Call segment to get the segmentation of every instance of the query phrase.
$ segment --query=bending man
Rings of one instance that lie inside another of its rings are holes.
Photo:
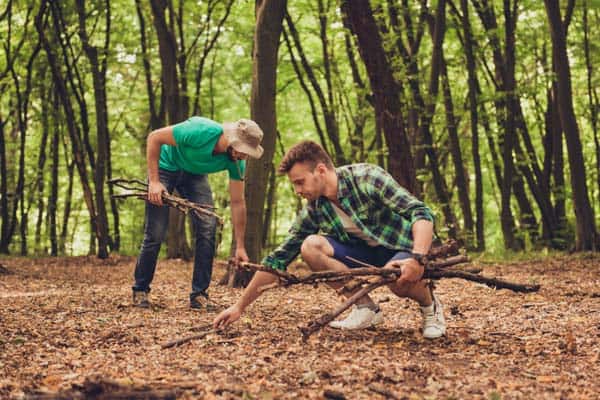
[[[246,218],[246,209],[244,197],[244,181],[245,161],[248,157],[261,158],[263,150],[260,144],[264,133],[253,120],[241,119],[235,123],[219,123],[203,117],[193,117],[184,122],[153,131],[147,138],[148,200],[146,204],[144,237],[134,274],[133,297],[134,306],[149,307],[148,295],[153,278],[160,248],[167,232],[169,211],[167,206],[163,205],[161,196],[164,191],[171,193],[175,189],[185,198],[200,205],[212,206],[213,200],[207,174],[227,170],[229,175],[232,220],[237,247],[235,253],[236,260],[247,262],[248,258],[244,245]],[[195,249],[190,308],[209,308],[207,288],[210,284],[215,247],[216,219],[207,215],[200,217],[192,214],[195,237]]]
[[[350,259],[355,259],[372,265],[401,268],[401,277],[389,287],[397,296],[411,298],[419,304],[423,318],[423,336],[432,339],[442,336],[446,329],[441,302],[422,278],[424,272],[423,257],[429,250],[433,237],[433,217],[431,210],[405,190],[383,168],[368,164],[355,164],[335,168],[330,158],[321,146],[311,141],[306,141],[293,146],[285,155],[279,167],[279,172],[287,174],[297,194],[307,199],[308,203],[300,212],[286,240],[272,253],[263,260],[262,264],[277,269],[284,269],[299,253],[313,271],[343,271],[360,265]],[[245,309],[259,296],[259,287],[275,282],[276,277],[266,272],[257,272],[237,302],[217,316],[214,321],[215,327],[223,327],[237,320]],[[330,327],[342,329],[361,329],[376,325],[383,321],[382,312],[369,296],[363,296],[344,320],[330,322]],[[331,283],[332,288],[339,288],[342,284]]]

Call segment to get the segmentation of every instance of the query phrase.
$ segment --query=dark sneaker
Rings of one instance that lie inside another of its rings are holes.
[[[207,295],[201,294],[190,299],[190,308],[195,309],[204,309],[208,312],[212,312],[216,310],[216,308],[214,304],[210,301]]]
[[[133,305],[137,307],[144,308],[149,308],[150,306],[148,295],[148,293],[144,291],[133,291]]]

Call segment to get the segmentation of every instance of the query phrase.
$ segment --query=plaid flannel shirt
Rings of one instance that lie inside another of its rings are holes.
[[[413,223],[421,219],[434,222],[432,211],[422,202],[417,199],[397,183],[391,175],[383,169],[375,165],[360,163],[335,168],[338,179],[338,197],[341,208],[364,233],[380,245],[392,249],[411,251],[413,243],[412,232]],[[262,260],[263,265],[276,269],[285,270],[290,262],[298,256],[302,242],[308,235],[319,233],[330,236],[345,244],[351,244],[362,240],[348,234],[344,229],[341,221],[327,198],[322,197],[310,202],[301,210],[289,231],[289,235],[280,246]]]

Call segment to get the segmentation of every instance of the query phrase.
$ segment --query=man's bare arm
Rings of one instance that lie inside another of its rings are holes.
[[[158,205],[162,205],[161,193],[167,189],[160,183],[159,175],[159,159],[161,146],[164,144],[175,146],[176,144],[173,134],[173,130],[171,126],[168,126],[154,131],[149,134],[147,140],[146,154],[149,186],[148,189],[148,200],[152,203]]]
[[[246,213],[246,207],[244,195],[244,181],[230,180],[229,187],[231,206],[232,220],[236,245],[236,252],[235,256],[238,261],[248,261],[248,257],[246,253],[245,246]]]
[[[261,293],[260,288],[273,283],[277,280],[276,276],[267,272],[257,271],[254,276],[244,291],[242,295],[235,304],[222,312],[214,319],[213,324],[214,328],[223,328],[239,319],[241,315],[247,307],[259,297]]]

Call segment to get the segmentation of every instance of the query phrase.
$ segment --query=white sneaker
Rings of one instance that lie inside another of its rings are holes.
[[[423,316],[423,328],[422,332],[424,337],[428,339],[433,339],[438,338],[445,334],[446,330],[446,325],[443,313],[443,308],[441,303],[437,297],[433,296],[432,292],[433,304],[429,306],[421,307],[421,312]]]
[[[338,329],[351,330],[364,329],[379,324],[383,322],[383,316],[380,309],[376,312],[367,307],[361,307],[353,306],[353,308],[349,315],[343,320],[337,320],[329,323],[330,327]]]

